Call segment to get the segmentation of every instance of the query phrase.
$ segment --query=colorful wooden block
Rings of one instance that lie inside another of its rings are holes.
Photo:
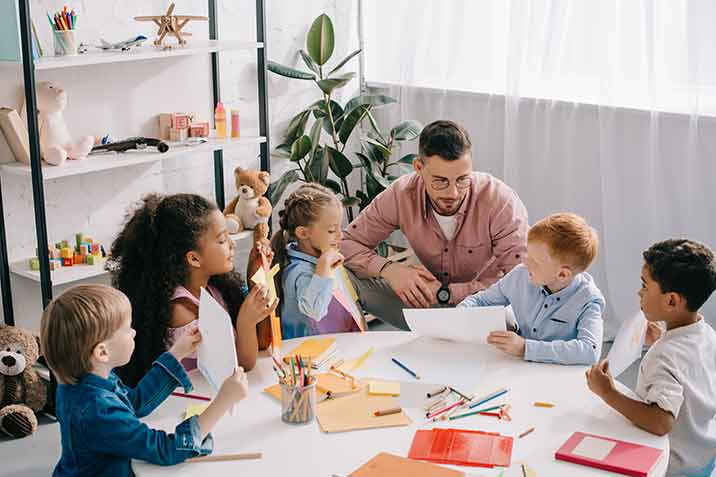
[[[172,119],[173,113],[160,113],[159,116],[159,124],[160,138],[164,140],[169,140],[169,130],[172,126]]]
[[[172,120],[171,128],[176,129],[188,129],[190,124],[190,118],[189,114],[183,113],[174,113]],[[171,129],[170,132],[171,135]]]
[[[191,124],[189,132],[189,137],[208,137],[210,132],[210,127],[208,122],[197,122]]]
[[[62,264],[62,259],[53,259],[49,261],[49,267],[51,271],[54,270],[61,268]]]
[[[170,128],[170,141],[180,142],[181,141],[185,141],[188,137],[188,129],[184,129]]]
[[[101,248],[100,250],[101,245],[97,243],[95,243],[91,245],[91,251],[92,255],[101,255]]]
[[[70,258],[68,259],[72,259],[74,254],[72,249],[68,247],[65,247],[61,249],[60,254],[61,258],[65,259]]]
[[[66,267],[70,267],[73,266],[73,258],[63,258],[62,265],[62,266]]]
[[[81,254],[77,253],[75,253],[73,259],[73,264],[76,265],[80,265],[84,263],[85,262],[84,258]]]
[[[90,251],[90,247],[89,244],[84,243],[80,245],[80,253],[83,257],[84,256],[88,255]]]

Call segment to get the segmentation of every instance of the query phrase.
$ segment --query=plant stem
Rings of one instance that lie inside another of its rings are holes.
[[[336,150],[340,150],[338,144],[338,139],[336,133],[334,120],[332,112],[331,102],[331,98],[329,94],[324,94],[324,100],[326,104],[329,120],[331,127],[331,133],[334,146]]]
[[[343,190],[343,194],[346,198],[350,197],[350,195],[347,182],[345,178],[340,178]],[[353,211],[351,206],[347,207],[346,208],[349,221],[350,222],[354,221]]]

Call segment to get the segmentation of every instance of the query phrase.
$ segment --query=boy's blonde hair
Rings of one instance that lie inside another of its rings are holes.
[[[121,326],[124,319],[131,314],[131,306],[127,297],[120,291],[106,285],[93,284],[75,286],[67,290],[52,301],[43,313],[41,325],[41,350],[49,366],[55,374],[59,382],[65,384],[76,384],[80,379],[91,371],[91,355],[97,344],[110,338]]]
[[[583,217],[573,213],[555,213],[537,222],[530,229],[528,235],[528,241],[541,241],[549,247],[551,256],[556,259],[575,268],[578,273],[587,269],[597,255],[599,240],[596,230],[589,225]]]

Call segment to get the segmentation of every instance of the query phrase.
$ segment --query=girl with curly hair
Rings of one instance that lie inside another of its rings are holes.
[[[276,262],[280,264],[283,272],[277,287],[282,290],[281,324],[283,337],[287,339],[309,335],[361,331],[352,314],[334,297],[334,275],[343,262],[343,257],[338,250],[342,237],[341,225],[342,211],[341,203],[331,190],[318,184],[309,183],[301,186],[286,199],[284,209],[280,213],[280,230],[274,234],[272,242]]]
[[[124,381],[134,384],[149,370],[154,360],[171,346],[177,338],[196,326],[200,292],[202,286],[227,310],[234,326],[238,364],[247,370],[254,368],[258,349],[257,334],[265,326],[269,326],[267,318],[279,302],[270,303],[268,288],[256,285],[248,292],[239,273],[234,271],[234,244],[227,231],[224,216],[215,204],[198,195],[190,194],[161,195],[149,194],[128,214],[124,227],[112,245],[108,268],[111,272],[113,285],[126,294],[132,304],[132,326],[136,331],[136,349],[129,364],[117,370]],[[189,370],[196,367],[196,357],[192,356],[181,363]]]

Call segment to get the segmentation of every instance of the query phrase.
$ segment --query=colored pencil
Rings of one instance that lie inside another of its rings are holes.
[[[551,408],[555,406],[555,404],[547,402],[535,402],[533,406],[538,407]]]
[[[447,386],[442,388],[441,388],[434,391],[430,392],[427,393],[427,398],[430,399],[437,396],[438,395],[443,393],[448,389]]]
[[[446,407],[428,414],[426,417],[429,419],[435,418],[435,417],[456,407],[464,403],[464,399],[460,399],[460,400]]]
[[[535,429],[536,428],[532,427],[519,434],[519,436],[517,437],[522,438],[528,435],[534,431]]]
[[[448,419],[453,420],[478,414],[483,414],[490,411],[504,407],[501,405],[498,406],[495,406],[479,410],[452,416]]]
[[[456,389],[452,387],[449,386],[448,388],[453,392],[457,394],[467,402],[468,402],[472,399]]]
[[[187,459],[187,462],[191,463],[210,462],[224,461],[243,460],[262,459],[262,453],[244,453],[242,454],[235,454],[213,455],[209,455]]]
[[[373,413],[377,417],[390,415],[395,414],[402,412],[402,408],[400,407],[396,407],[392,408],[383,410],[378,410]]]
[[[178,392],[173,392],[171,393],[173,396],[206,401],[211,401],[211,398],[203,396]]]
[[[473,408],[481,405],[505,394],[510,390],[507,388],[503,388],[495,391],[487,395],[475,402],[470,404],[469,408]]]
[[[421,379],[420,376],[395,358],[391,358],[394,363],[396,364],[411,375],[416,379]]]

